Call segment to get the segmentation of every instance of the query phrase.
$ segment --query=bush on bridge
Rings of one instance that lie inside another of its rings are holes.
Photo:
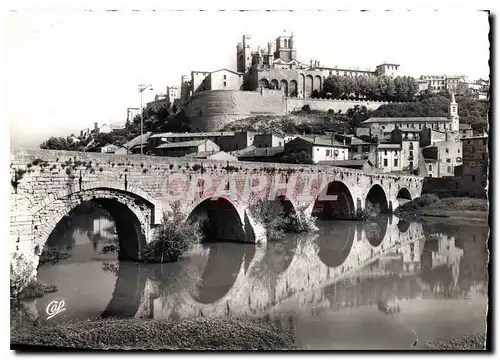
[[[285,231],[287,227],[287,221],[285,218],[282,206],[277,202],[264,199],[257,199],[250,205],[249,209],[250,213],[262,224],[266,231],[266,236],[269,241],[274,241],[281,240],[284,236]]]
[[[203,236],[199,222],[190,220],[184,221],[185,217],[179,202],[175,202],[172,206],[171,210],[164,212],[162,222],[156,229],[152,240],[142,252],[142,257],[144,261],[157,263],[172,262],[178,261],[179,257],[194,244],[200,242]]]

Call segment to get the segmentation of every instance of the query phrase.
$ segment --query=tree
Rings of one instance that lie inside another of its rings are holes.
[[[161,263],[178,261],[179,257],[194,244],[201,241],[203,236],[199,222],[189,220],[184,222],[185,217],[178,200],[172,204],[171,210],[165,212],[163,216],[162,222],[156,229],[152,240],[142,252],[143,261]]]
[[[355,105],[354,107],[349,109],[346,114],[347,116],[350,120],[350,126],[352,131],[361,125],[361,123],[369,118],[368,111],[368,109],[364,106]]]

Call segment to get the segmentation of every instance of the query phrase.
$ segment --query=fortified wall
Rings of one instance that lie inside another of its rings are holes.
[[[216,130],[233,121],[251,116],[260,115],[281,115],[285,114],[285,98],[283,93],[278,90],[272,90],[264,89],[260,91],[218,90],[205,91],[194,95],[186,106],[186,114],[191,122],[191,129],[194,131],[209,131]]]
[[[185,109],[187,117],[190,119],[192,131],[219,131],[223,126],[236,120],[258,115],[285,115],[297,110],[301,110],[304,105],[309,105],[312,110],[326,111],[331,110],[344,113],[355,106],[365,106],[370,110],[374,110],[389,102],[378,101],[315,99],[294,98],[286,97],[282,91],[262,88],[260,91],[216,90],[205,91],[195,94],[187,104]]]

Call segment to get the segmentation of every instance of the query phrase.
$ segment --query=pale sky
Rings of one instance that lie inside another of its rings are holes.
[[[294,32],[298,60],[307,63],[312,59],[318,60],[325,66],[354,67],[374,69],[377,64],[385,61],[400,64],[401,74],[418,77],[422,74],[463,74],[472,79],[489,77],[489,26],[487,14],[483,12],[380,11],[360,12],[309,11],[283,12],[208,12],[188,11],[184,12],[80,11],[53,12],[43,11],[21,11],[8,13],[6,51],[6,102],[11,134],[11,147],[34,147],[52,135],[78,134],[81,129],[92,127],[94,122],[103,123],[125,122],[127,107],[139,107],[141,100],[136,86],[142,82],[153,85],[155,91],[145,95],[145,102],[152,100],[154,93],[162,93],[167,85],[179,86],[181,74],[189,74],[193,70],[213,71],[223,68],[236,69],[236,46],[243,34],[251,34],[254,46],[272,41],[285,30]]]

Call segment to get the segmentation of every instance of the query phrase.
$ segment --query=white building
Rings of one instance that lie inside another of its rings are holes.
[[[329,139],[324,137],[316,136],[297,136],[296,138],[284,144],[284,154],[298,153],[302,151],[306,152],[311,158],[314,163],[318,163],[319,161],[338,160],[349,160],[349,146],[336,141],[333,137]]]
[[[390,144],[382,143],[377,145],[377,156],[376,167],[380,169],[384,172],[402,171],[402,161],[401,156],[402,152],[402,148],[401,144]]]

